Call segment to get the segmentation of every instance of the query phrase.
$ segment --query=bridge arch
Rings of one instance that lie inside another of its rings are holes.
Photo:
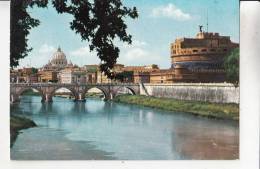
[[[92,89],[96,88],[100,90],[104,95],[105,99],[108,100],[110,99],[110,95],[108,90],[107,89],[100,86],[93,86],[91,87],[87,87],[83,92],[84,97],[90,89]]]
[[[16,95],[18,98],[19,99],[22,95],[23,93],[30,90],[34,90],[38,91],[38,92],[42,98],[42,102],[44,98],[44,93],[41,89],[33,87],[23,87],[25,88],[21,88],[16,94]]]
[[[74,97],[76,101],[78,98],[78,92],[72,87],[62,86],[57,87],[53,88],[46,98],[47,102],[48,100],[51,101],[52,101],[52,99],[55,94],[55,92],[59,90],[60,89],[66,89],[70,91]]]
[[[113,93],[115,98],[117,95],[118,97],[120,90],[124,89],[128,89],[131,93],[133,95],[139,94],[138,93],[138,91],[137,91],[133,88],[129,86],[121,86],[117,88],[116,88]]]
[[[133,96],[134,95],[138,94],[137,93],[133,88],[126,86],[124,87],[128,89],[132,92]]]

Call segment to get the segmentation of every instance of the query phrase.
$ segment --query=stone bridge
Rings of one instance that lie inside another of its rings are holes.
[[[19,101],[20,96],[26,91],[30,89],[34,89],[38,91],[40,94],[42,98],[42,102],[51,102],[56,90],[63,88],[70,90],[73,95],[75,99],[75,101],[83,101],[85,100],[85,96],[89,89],[93,88],[97,88],[101,90],[102,91],[104,95],[106,100],[111,100],[118,95],[120,90],[124,88],[126,88],[130,90],[132,94],[140,94],[140,88],[139,84],[129,83],[118,83],[96,84],[71,84],[51,83],[11,83],[10,86],[10,100],[11,102],[15,102]]]

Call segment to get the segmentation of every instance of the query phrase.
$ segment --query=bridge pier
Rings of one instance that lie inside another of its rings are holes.
[[[113,100],[115,96],[115,94],[111,92],[110,94],[109,92],[109,100]]]
[[[10,98],[11,103],[19,102],[20,99],[18,98],[20,97],[14,94],[12,94],[11,93]]]
[[[45,102],[45,96],[42,96],[41,102],[43,102],[41,103]]]
[[[84,94],[80,93],[79,92],[77,100],[75,97],[75,101],[79,101],[84,102],[86,101],[85,96]]]
[[[52,102],[53,100],[51,95],[49,94],[45,94],[45,96],[44,101],[42,98],[42,102]]]

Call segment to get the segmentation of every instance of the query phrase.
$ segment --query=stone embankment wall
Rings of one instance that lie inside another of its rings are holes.
[[[158,97],[173,98],[182,100],[186,100],[201,101],[219,103],[239,103],[239,87],[235,87],[231,84],[225,83],[177,83],[173,84],[140,84],[140,94],[142,95],[146,95]]]

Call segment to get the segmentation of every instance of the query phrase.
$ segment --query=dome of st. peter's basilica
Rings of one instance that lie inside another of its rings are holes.
[[[50,62],[51,64],[51,66],[58,67],[58,68],[62,68],[66,66],[67,66],[67,60],[65,55],[63,51],[62,52],[60,46],[57,51],[54,53],[52,58]]]

